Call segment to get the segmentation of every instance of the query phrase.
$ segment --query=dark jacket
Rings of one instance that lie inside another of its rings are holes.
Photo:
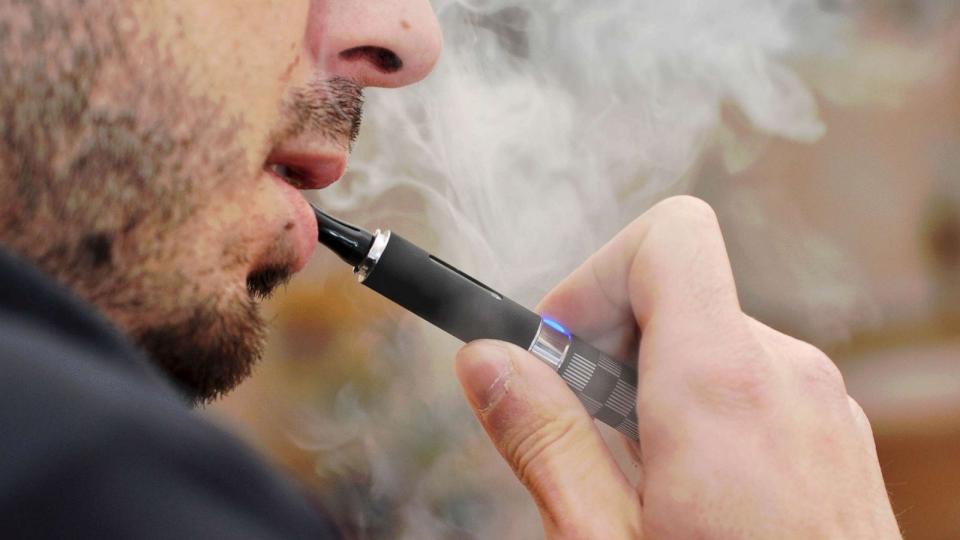
[[[237,440],[195,414],[163,375],[96,311],[32,267],[0,249],[0,538],[184,539],[277,539],[338,537],[333,529],[299,493]]]

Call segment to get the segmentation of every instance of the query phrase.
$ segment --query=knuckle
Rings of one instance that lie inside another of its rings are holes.
[[[802,384],[806,389],[830,395],[847,396],[844,379],[842,373],[837,366],[824,352],[812,345],[800,342],[794,355]]]
[[[708,203],[699,198],[687,195],[669,197],[653,207],[654,213],[658,215],[662,215],[666,218],[696,226],[718,228],[718,222],[716,213]]]
[[[726,411],[753,411],[764,408],[773,402],[773,382],[759,362],[738,362],[705,370],[702,376],[695,378],[695,393],[708,408]]]
[[[858,421],[863,423],[869,426],[870,422],[865,412],[862,407],[853,397],[847,396],[848,404],[853,415]]]
[[[678,239],[693,238],[691,244],[699,246],[705,243],[722,242],[722,233],[716,213],[708,203],[695,197],[684,195],[672,197],[662,200],[633,222],[630,227],[631,244],[635,245],[636,257],[635,262],[641,262],[640,266],[658,266],[658,259],[675,251]]]
[[[712,409],[730,412],[745,411],[754,411],[773,406],[776,400],[777,386],[777,376],[775,366],[765,349],[758,343],[750,340],[721,354],[716,355],[714,360],[699,365],[689,378],[701,403]]]
[[[866,413],[859,403],[853,398],[847,395],[847,400],[850,411],[856,425],[858,425],[864,438],[871,441],[873,440],[873,428],[870,420]]]

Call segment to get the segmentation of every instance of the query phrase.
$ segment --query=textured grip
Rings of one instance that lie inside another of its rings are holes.
[[[616,361],[574,336],[565,358],[558,371],[561,377],[576,394],[590,415],[596,419],[613,427],[633,440],[638,440],[638,430],[635,409],[637,381],[637,373],[635,369]]]
[[[611,426],[633,440],[638,440],[637,418],[635,412],[637,373],[633,367],[615,361],[572,334],[555,320],[543,318],[528,351],[555,369],[568,386],[572,389],[591,416]]]

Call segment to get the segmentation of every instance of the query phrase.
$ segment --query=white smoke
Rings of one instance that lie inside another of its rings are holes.
[[[848,22],[844,15],[825,9],[815,0],[435,0],[435,7],[444,32],[445,49],[435,72],[424,82],[403,90],[369,91],[365,123],[346,180],[320,196],[322,206],[370,227],[391,228],[531,307],[546,291],[622,227],[658,199],[683,190],[705,148],[722,144],[732,165],[742,166],[757,154],[757,136],[813,141],[824,132],[813,93],[790,66],[836,54]],[[350,507],[362,514],[364,537],[442,538],[449,537],[529,537],[538,527],[535,510],[522,494],[481,434],[457,393],[450,365],[452,339],[444,342],[434,330],[425,341],[439,344],[429,351],[397,344],[372,371],[386,386],[382,402],[332,409],[304,439],[329,443],[332,438],[349,450],[343,460],[326,450],[321,458],[333,479],[345,469],[364,471],[373,486]],[[402,529],[377,530],[369,501],[385,500],[400,508]],[[429,438],[431,460],[423,461],[421,437]],[[359,417],[364,418],[363,434],[352,434]],[[341,444],[354,436],[360,444]]]
[[[824,130],[811,92],[789,66],[788,61],[831,50],[844,20],[819,8],[815,0],[626,0],[584,1],[438,0],[434,3],[444,32],[445,49],[436,70],[425,82],[401,91],[369,91],[366,123],[346,182],[325,194],[323,204],[332,209],[387,208],[374,223],[398,229],[387,221],[397,208],[381,196],[411,189],[424,199],[421,226],[438,231],[440,253],[528,304],[656,199],[679,190],[706,145],[719,133],[726,108],[745,118],[754,131],[804,141],[814,141]]]

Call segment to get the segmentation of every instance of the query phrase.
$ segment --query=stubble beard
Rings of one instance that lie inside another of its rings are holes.
[[[248,376],[263,350],[266,332],[257,302],[290,276],[285,267],[260,268],[248,276],[246,286],[203,286],[200,278],[170,267],[192,249],[177,234],[215,193],[222,180],[252,173],[235,136],[243,120],[229,121],[219,105],[186,93],[182,69],[153,43],[119,31],[118,19],[127,15],[111,2],[93,3],[70,0],[57,2],[57,10],[26,0],[0,1],[0,73],[11,74],[0,88],[0,243],[32,262],[105,313],[169,375],[193,404],[218,398]],[[302,110],[321,108],[298,101],[294,92],[292,124],[284,133],[323,119]],[[222,261],[208,261],[210,274],[223,270],[218,264],[244,265],[250,262],[223,245]],[[100,88],[110,88],[110,108],[91,98]],[[70,51],[51,56],[43,51]]]

